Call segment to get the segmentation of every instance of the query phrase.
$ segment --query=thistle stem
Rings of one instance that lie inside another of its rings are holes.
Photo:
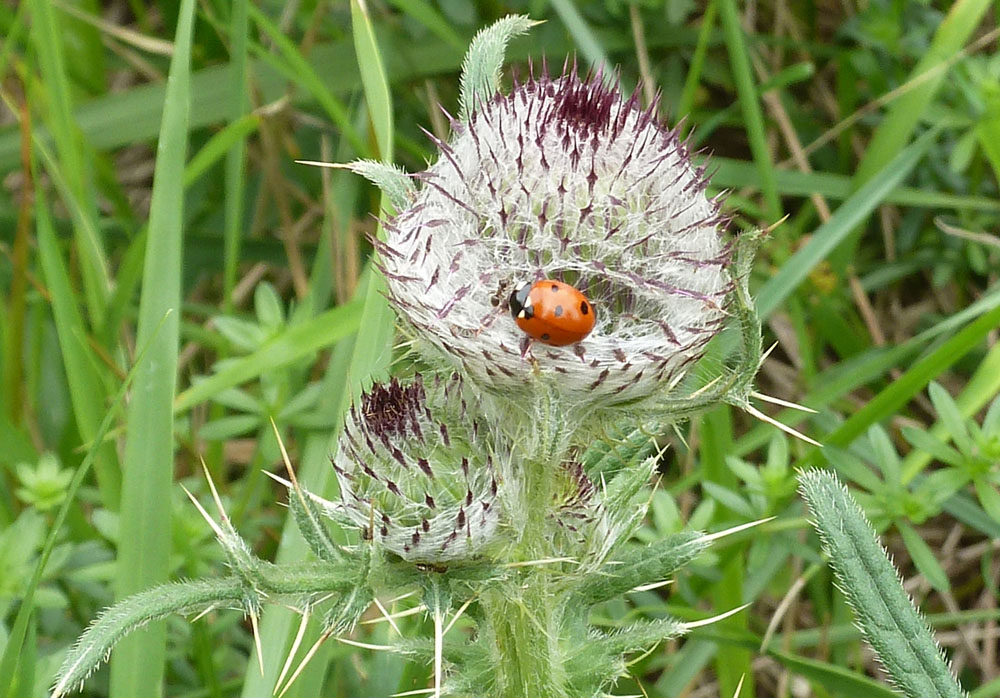
[[[558,698],[566,695],[565,686],[566,682],[558,644],[558,629],[556,603],[542,574],[532,567],[515,580],[516,585],[490,594],[483,598],[482,606],[494,635],[497,658],[495,695],[507,698]]]
[[[550,570],[543,564],[521,567],[506,586],[484,597],[482,606],[494,635],[497,658],[497,695],[506,698],[556,698],[566,695],[566,678],[559,645],[559,592],[552,588]],[[557,466],[564,454],[556,453],[558,424],[551,424],[546,430],[542,451],[543,459],[525,459],[520,511],[524,514],[520,542],[513,552],[516,562],[530,562],[548,559],[554,555],[550,533],[554,494],[557,480],[563,471]]]

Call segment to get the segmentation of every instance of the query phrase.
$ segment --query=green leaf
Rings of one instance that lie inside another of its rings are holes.
[[[176,613],[189,613],[212,607],[238,605],[243,599],[243,584],[234,577],[162,585],[131,596],[102,613],[86,631],[67,655],[61,668],[52,695],[57,698],[85,679],[101,664],[113,647],[118,646],[129,633],[154,621]],[[152,695],[146,691],[134,695]],[[151,670],[148,665],[139,669]]]
[[[361,320],[360,305],[355,302],[321,313],[308,321],[291,327],[267,341],[251,354],[241,358],[229,360],[222,370],[200,381],[177,396],[174,406],[175,412],[182,412],[201,402],[212,398],[218,393],[298,360],[347,337],[357,331]]]
[[[769,654],[773,656],[792,671],[822,686],[834,696],[849,696],[853,698],[898,698],[897,692],[864,675],[837,665],[800,656],[777,650],[770,650]]]
[[[814,524],[844,593],[855,612],[858,625],[898,687],[910,698],[965,698],[964,693],[951,673],[949,666],[926,624],[911,604],[898,576],[860,508],[833,473],[811,469],[800,476],[800,487],[814,517]]]
[[[380,189],[389,199],[396,211],[402,211],[411,203],[417,192],[416,186],[405,170],[395,165],[371,160],[357,160],[345,166],[356,174],[366,178]]]
[[[940,461],[949,465],[957,466],[963,462],[963,456],[957,451],[925,430],[910,426],[904,426],[901,431],[903,436],[912,446],[925,452]]]
[[[934,556],[933,552],[913,527],[906,523],[901,521],[896,524],[905,545],[917,569],[935,589],[941,592],[949,592],[951,587],[946,573]]]
[[[955,402],[945,389],[939,383],[931,382],[928,390],[932,403],[940,419],[960,451],[964,453],[970,453],[973,447],[964,419]]]
[[[887,485],[892,491],[897,491],[901,488],[900,465],[900,459],[887,433],[880,425],[876,424],[869,429],[868,437],[875,454],[875,461],[882,472]]]
[[[974,486],[978,499],[984,510],[997,524],[1000,524],[1000,492],[997,491],[997,486],[982,478],[978,478],[974,480]]]
[[[749,503],[735,492],[730,489],[713,482],[705,480],[702,484],[702,488],[708,495],[733,512],[741,516],[748,518],[752,518],[757,515]]]
[[[823,450],[824,457],[837,472],[844,477],[871,492],[877,492],[882,489],[883,484],[876,474],[854,455],[846,451],[833,447],[828,447]]]

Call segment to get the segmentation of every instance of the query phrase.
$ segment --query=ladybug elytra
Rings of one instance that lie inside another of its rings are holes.
[[[596,317],[592,304],[579,290],[568,284],[553,279],[524,283],[511,294],[508,302],[511,314],[519,328],[533,339],[554,346],[564,346],[578,342],[585,338],[594,328]]]

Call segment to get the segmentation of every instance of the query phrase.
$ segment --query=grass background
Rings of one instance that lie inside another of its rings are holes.
[[[818,409],[816,417],[767,409],[827,445],[822,452],[729,409],[713,410],[672,436],[642,538],[652,539],[685,526],[714,529],[774,514],[762,532],[726,540],[670,586],[606,605],[597,621],[610,626],[666,613],[692,619],[752,601],[749,610],[635,659],[617,693],[656,696],[731,696],[744,674],[743,696],[889,696],[822,561],[794,488],[794,468],[816,465],[838,469],[883,535],[910,592],[937,630],[964,684],[978,698],[1000,695],[997,643],[1000,519],[1000,407],[986,413],[1000,388],[997,180],[1000,175],[1000,76],[996,5],[985,0],[738,3],[734,0],[468,2],[457,0],[320,2],[24,0],[0,5],[0,175],[0,445],[0,697],[43,697],[66,648],[100,609],[126,593],[172,578],[218,574],[222,555],[177,483],[206,498],[201,457],[217,482],[235,524],[260,555],[281,561],[306,554],[278,501],[283,496],[261,472],[279,460],[270,419],[293,450],[302,482],[321,494],[333,486],[327,459],[340,415],[362,386],[392,370],[393,318],[367,265],[380,197],[356,176],[294,165],[295,158],[340,161],[375,156],[418,171],[434,151],[419,127],[447,135],[439,103],[454,113],[461,56],[475,30],[510,12],[547,20],[509,48],[510,62],[525,74],[526,59],[619,65],[623,89],[662,94],[662,112],[711,157],[713,192],[728,190],[734,230],[766,226],[788,214],[763,248],[752,282],[773,350],[760,375],[761,391]],[[270,696],[298,619],[285,609],[269,609],[260,620],[264,671],[258,668],[248,622],[221,610],[197,622],[172,618],[130,639],[84,688],[89,696]],[[286,696],[383,696],[427,686],[428,668],[330,641],[324,645]],[[391,628],[364,625],[356,639],[384,644]],[[419,634],[425,621],[410,618],[402,631]]]

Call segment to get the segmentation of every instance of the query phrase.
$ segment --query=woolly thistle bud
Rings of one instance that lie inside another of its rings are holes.
[[[498,432],[485,426],[476,412],[475,393],[466,388],[456,373],[449,378],[434,377],[426,387],[420,376],[406,385],[395,379],[386,384],[375,384],[350,411],[333,464],[339,481],[342,505],[338,513],[350,523],[361,528],[377,544],[410,561],[436,562],[469,557],[498,537],[499,506],[495,458],[508,458],[509,446],[497,449]]]
[[[718,202],[706,198],[704,170],[694,166],[676,131],[664,128],[656,118],[656,105],[641,110],[634,95],[628,100],[598,77],[581,80],[573,69],[554,79],[545,73],[477,105],[466,122],[454,121],[450,143],[435,140],[442,157],[416,177],[423,185],[408,197],[409,204],[386,224],[386,240],[378,245],[391,301],[428,358],[442,357],[481,386],[506,395],[529,384],[536,371],[555,377],[561,397],[570,405],[609,405],[648,398],[674,386],[723,326],[727,297],[733,289],[729,247],[720,236],[724,221]],[[593,331],[581,341],[563,348],[531,341],[510,317],[503,301],[518,284],[544,279],[558,279],[578,288],[592,303],[598,317]]]

